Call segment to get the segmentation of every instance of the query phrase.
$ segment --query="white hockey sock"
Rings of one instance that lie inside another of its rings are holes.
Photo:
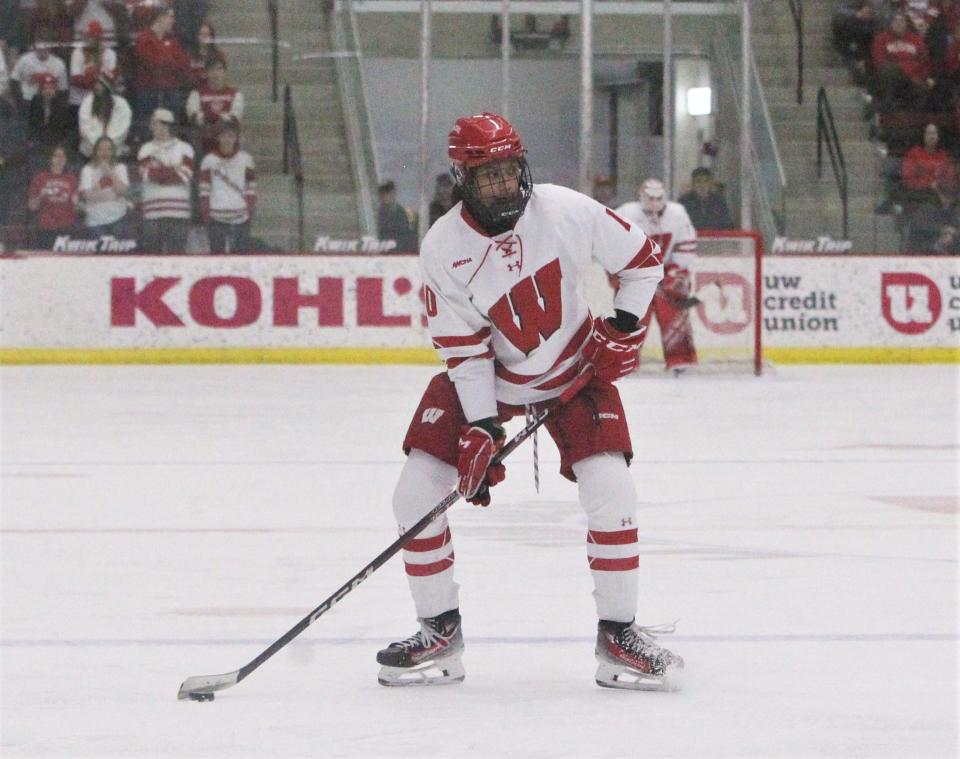
[[[458,586],[453,577],[454,553],[447,517],[444,513],[432,523],[403,550],[405,569],[418,618],[432,617],[459,606]],[[433,456],[414,448],[409,454],[394,492],[393,509],[401,533],[410,528],[453,489],[456,481],[456,469]]]
[[[572,465],[578,481],[580,502],[588,517],[587,553],[595,588],[594,595],[599,619],[623,622],[634,620],[637,604],[638,578],[638,545],[637,541],[636,490],[623,456],[618,453],[606,453],[593,456]]]

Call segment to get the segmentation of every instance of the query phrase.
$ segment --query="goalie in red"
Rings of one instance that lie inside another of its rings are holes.
[[[660,330],[666,368],[678,375],[698,363],[694,344],[689,309],[701,302],[691,293],[691,269],[696,258],[697,234],[686,210],[681,204],[667,200],[664,186],[660,180],[651,178],[644,181],[639,190],[639,200],[626,203],[617,208],[617,213],[636,224],[659,244],[664,254],[665,276],[653,299],[652,305],[641,321],[642,326],[649,325],[651,318],[655,316]]]
[[[393,507],[402,534],[455,486],[466,500],[483,507],[490,503],[489,489],[505,478],[504,467],[491,461],[506,439],[501,423],[528,410],[552,409],[545,424],[560,450],[562,475],[577,483],[580,502],[588,517],[587,552],[599,620],[596,649],[598,685],[621,688],[674,687],[684,661],[654,641],[658,629],[636,625],[638,560],[636,492],[628,467],[633,451],[622,405],[613,382],[634,370],[644,330],[638,318],[646,312],[663,273],[659,247],[637,227],[585,195],[559,186],[533,183],[522,143],[512,124],[493,113],[459,119],[449,135],[449,153],[461,201],[434,223],[423,241],[420,254],[429,331],[447,369],[430,382],[410,424],[403,446],[408,456],[394,494]],[[385,685],[440,684],[463,680],[461,620],[452,536],[446,516],[441,516],[404,548],[405,569],[421,626],[415,634],[378,652],[379,681]],[[593,319],[577,288],[578,281],[593,260],[619,280],[615,317]],[[564,406],[558,398],[590,371],[593,379]]]

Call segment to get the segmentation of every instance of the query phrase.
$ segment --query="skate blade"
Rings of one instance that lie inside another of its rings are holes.
[[[655,676],[625,667],[601,662],[598,666],[595,678],[597,685],[607,688],[643,691],[675,692],[681,690],[683,685],[682,678],[684,669],[674,666],[667,668],[663,676]]]
[[[425,662],[415,667],[406,668],[383,666],[380,671],[377,681],[382,685],[388,687],[430,686],[454,684],[461,682],[465,679],[465,670],[461,661],[458,657]]]

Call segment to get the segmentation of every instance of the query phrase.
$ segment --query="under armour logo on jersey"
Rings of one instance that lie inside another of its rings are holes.
[[[519,235],[511,233],[508,237],[502,240],[496,241],[488,247],[487,254],[492,249],[500,253],[502,259],[509,259],[516,257],[514,260],[508,262],[507,267],[508,271],[520,273],[523,265],[523,242]]]
[[[627,517],[629,518],[623,518],[621,521],[621,526],[624,527],[628,526],[633,524],[632,518]]]
[[[435,424],[444,413],[444,410],[439,408],[429,408],[423,411],[421,422],[423,424]]]

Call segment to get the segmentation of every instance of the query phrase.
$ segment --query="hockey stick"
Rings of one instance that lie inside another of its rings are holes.
[[[188,698],[199,701],[213,700],[214,692],[234,686],[248,676],[355,589],[403,548],[461,497],[457,490],[453,490],[430,510],[425,516],[323,602],[254,659],[236,671],[225,674],[189,677],[182,683],[177,696],[180,700]],[[515,435],[495,456],[492,463],[499,463],[513,452],[545,422],[552,410],[548,408],[536,413],[522,430]],[[588,383],[594,374],[589,366],[581,372],[577,379],[560,397],[561,405],[566,403]]]

